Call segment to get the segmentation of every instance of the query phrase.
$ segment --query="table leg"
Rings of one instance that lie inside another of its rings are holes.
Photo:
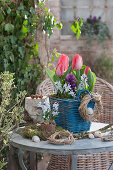
[[[77,170],[77,155],[72,155],[72,170]]]
[[[27,169],[24,163],[23,158],[23,153],[22,149],[19,149],[18,155],[20,167],[23,169],[21,170],[27,170]]]

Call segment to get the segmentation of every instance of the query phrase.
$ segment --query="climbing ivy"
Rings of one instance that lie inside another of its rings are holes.
[[[15,83],[17,87],[16,93],[18,91],[20,91],[27,90],[28,94],[28,95],[34,92],[38,83],[40,83],[43,72],[42,68],[40,66],[39,61],[38,48],[39,46],[36,41],[36,33],[37,29],[41,29],[43,32],[43,30],[50,36],[52,33],[52,31],[55,26],[59,28],[61,27],[61,24],[56,22],[56,21],[44,5],[44,1],[40,2],[36,2],[33,0],[20,0],[16,1],[6,0],[0,0],[0,67],[0,72],[6,71],[10,71],[11,73],[15,73]],[[31,64],[30,65],[32,58],[35,64]],[[38,11],[39,10],[39,12],[35,12]],[[40,12],[41,9],[42,12]]]

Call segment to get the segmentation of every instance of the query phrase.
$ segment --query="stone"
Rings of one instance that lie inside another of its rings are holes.
[[[89,138],[92,139],[94,139],[95,138],[93,134],[89,134]]]
[[[100,131],[96,131],[95,133],[94,131],[94,136],[98,138],[101,138],[102,136],[101,132]]]
[[[40,138],[37,136],[33,136],[32,139],[33,142],[38,142],[36,143],[40,142]]]
[[[42,114],[43,112],[42,113],[42,108],[38,107],[38,102],[42,102],[43,103],[47,97],[45,96],[41,99],[35,99],[37,98],[32,99],[31,97],[26,97],[25,100],[25,109],[28,113],[29,115],[32,119],[34,123],[42,123],[43,122],[43,118],[42,120],[41,116],[37,116],[37,114]]]
[[[94,112],[92,108],[88,107],[87,109],[87,113],[90,115],[92,115]]]

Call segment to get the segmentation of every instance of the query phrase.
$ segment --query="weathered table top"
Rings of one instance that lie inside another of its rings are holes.
[[[35,152],[47,153],[56,154],[61,154],[66,155],[70,154],[74,155],[81,154],[94,153],[108,151],[113,150],[113,141],[106,142],[102,142],[100,138],[90,139],[84,139],[76,140],[73,144],[69,145],[60,145],[50,144],[49,141],[42,141],[38,143],[34,142],[33,142],[29,139],[27,139],[23,137],[19,134],[17,133],[13,133],[12,137],[12,141],[11,143],[14,147],[23,149],[24,150]]]

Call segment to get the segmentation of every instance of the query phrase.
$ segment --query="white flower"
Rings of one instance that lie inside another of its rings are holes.
[[[47,106],[43,105],[42,108],[44,115],[46,113],[48,109]]]
[[[50,9],[47,11],[50,12]]]
[[[87,77],[84,73],[81,77],[81,81],[78,87],[78,90],[86,89],[86,87],[88,87],[87,81]]]
[[[42,102],[38,102],[38,107],[42,107]]]
[[[48,109],[49,111],[50,109],[50,105],[49,98],[46,98],[44,103]]]
[[[39,8],[38,7],[35,3],[35,8]]]
[[[39,0],[39,3],[45,3],[45,0]]]
[[[27,19],[27,15],[25,15],[25,19]]]
[[[56,102],[53,104],[53,110],[58,111],[59,104]]]
[[[55,89],[56,93],[57,93],[59,89],[62,94],[63,92],[63,90],[62,85],[60,81],[56,81],[58,82],[55,82]]]
[[[65,92],[69,92],[71,90],[71,86],[68,84],[67,86],[66,82],[63,87],[64,87]]]
[[[69,94],[70,95],[73,97],[75,97],[75,93],[72,91],[70,91]]]
[[[44,35],[46,33],[44,29],[43,32]]]
[[[54,19],[54,15],[51,20],[51,24],[53,25]]]
[[[52,114],[54,116],[58,115],[58,112],[53,111]]]

